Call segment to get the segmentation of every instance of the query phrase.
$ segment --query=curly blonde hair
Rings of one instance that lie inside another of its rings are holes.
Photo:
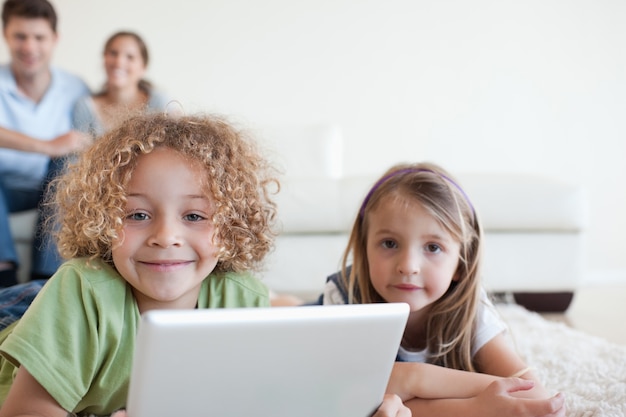
[[[426,326],[426,340],[431,362],[445,367],[470,371],[477,370],[471,356],[471,347],[480,295],[480,270],[482,246],[482,230],[477,216],[468,198],[453,177],[438,165],[430,163],[399,164],[388,170],[371,189],[354,223],[347,248],[342,259],[341,278],[348,291],[348,302],[353,303],[369,303],[384,302],[371,283],[366,247],[369,224],[368,214],[383,202],[392,199],[400,204],[419,203],[460,243],[459,263],[455,275],[460,279],[452,282],[445,295],[433,303]],[[352,268],[348,265],[352,260]]]
[[[50,205],[54,208],[54,221],[60,255],[67,259],[78,257],[100,258],[112,265],[112,248],[121,235],[125,214],[127,186],[136,166],[139,155],[147,154],[158,148],[170,148],[189,160],[190,165],[200,166],[206,174],[201,179],[202,186],[216,208],[212,220],[216,230],[215,239],[221,247],[216,272],[257,270],[266,254],[272,249],[276,234],[273,228],[276,215],[276,207],[270,196],[280,190],[273,168],[263,157],[256,144],[222,117],[205,115],[175,117],[162,114],[150,114],[131,117],[115,129],[99,138],[76,162],[68,164],[66,173],[53,182]]]

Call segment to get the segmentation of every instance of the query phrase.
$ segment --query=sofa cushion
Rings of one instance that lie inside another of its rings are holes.
[[[338,126],[330,124],[320,124],[307,126],[290,126],[261,128],[255,135],[266,152],[266,156],[283,172],[286,177],[321,177],[338,178],[342,176],[343,170],[343,144],[341,132]]]
[[[284,178],[281,183],[281,190],[275,197],[277,204],[279,223],[281,233],[330,233],[343,230],[346,224],[342,224],[337,207],[340,194],[340,183],[336,179],[320,177],[316,178]]]
[[[312,177],[284,177],[281,184],[281,190],[276,196],[281,232],[290,234],[309,233],[335,233],[349,231],[352,227],[356,214],[365,195],[374,181],[375,177],[363,176],[336,178]]]
[[[457,178],[477,210],[485,231],[563,232],[581,231],[585,225],[585,208],[583,190],[581,186],[562,182],[555,179],[525,174],[480,173],[458,175]]]
[[[583,230],[585,225],[585,207],[582,187],[539,176],[511,174],[464,174],[457,177],[479,214],[484,230],[492,232],[574,232]],[[371,175],[335,178],[325,177],[286,177],[282,179],[281,191],[276,197],[281,224],[283,233],[324,233],[345,232],[350,230],[359,207],[369,189],[377,178]]]
[[[34,235],[35,226],[37,218],[38,212],[37,210],[22,211],[24,212],[12,213],[10,216],[10,226],[12,235],[15,241],[30,244]]]
[[[32,241],[34,235],[38,213],[37,209],[21,212],[11,214],[9,218],[12,235],[14,239],[20,265],[18,272],[18,282],[24,282],[29,278],[31,261]]]

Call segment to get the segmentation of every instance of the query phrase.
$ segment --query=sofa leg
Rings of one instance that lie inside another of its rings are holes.
[[[537,312],[565,312],[569,306],[574,296],[574,291],[566,291],[564,292],[514,292],[513,295],[515,302],[529,310]]]

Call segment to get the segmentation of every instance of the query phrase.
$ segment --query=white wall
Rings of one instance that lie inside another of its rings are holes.
[[[136,30],[146,38],[152,54],[149,78],[183,103],[187,110],[223,112],[248,125],[340,123],[348,143],[347,173],[379,172],[397,161],[431,159],[454,171],[518,171],[545,174],[584,184],[590,199],[589,210],[588,280],[615,278],[626,283],[626,186],[626,2],[619,0],[425,0],[182,0],[175,2],[160,0],[53,0],[60,14],[60,42],[54,63],[83,75],[94,89],[102,82],[100,53],[105,37],[123,27]],[[4,46],[0,51],[0,60],[8,58]]]

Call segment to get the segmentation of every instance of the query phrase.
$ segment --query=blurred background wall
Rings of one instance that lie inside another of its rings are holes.
[[[53,63],[82,76],[95,91],[104,79],[101,54],[104,41],[114,30],[132,29],[144,37],[152,54],[148,78],[182,104],[186,112],[208,111],[225,114],[246,126],[336,124],[342,128],[346,143],[346,174],[380,173],[393,162],[430,159],[455,172],[477,171],[534,173],[583,184],[589,200],[587,282],[626,282],[626,24],[626,2],[615,0],[479,0],[469,1],[401,0],[181,0],[177,2],[159,0],[52,0],[59,14],[59,43]],[[6,46],[1,45],[0,60],[8,60]]]

